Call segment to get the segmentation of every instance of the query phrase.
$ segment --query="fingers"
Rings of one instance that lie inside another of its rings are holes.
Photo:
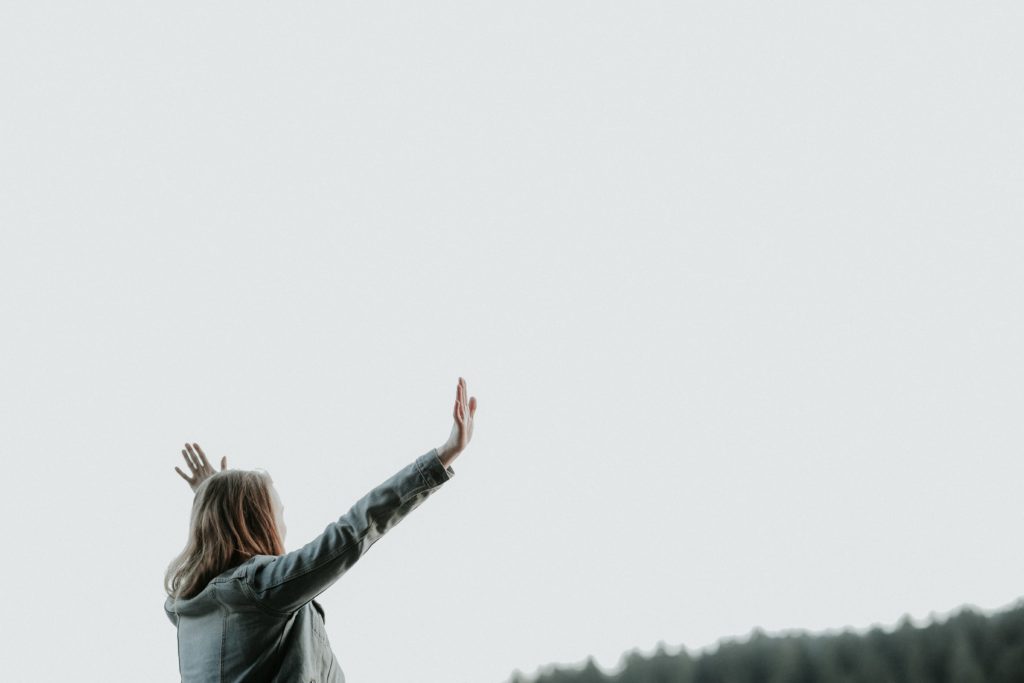
[[[201,467],[201,463],[198,460],[196,455],[192,449],[190,444],[185,444],[186,450],[190,467],[195,471],[198,472]]]
[[[197,443],[192,443],[193,446],[198,453],[200,457],[205,468],[212,470],[212,468],[209,462],[204,453]]]
[[[457,423],[460,423],[462,419],[462,401],[463,397],[462,378],[459,376],[457,384],[456,399],[453,413],[454,418]]]
[[[193,444],[185,443],[186,449],[182,451],[190,467],[196,474],[204,473],[213,474],[213,469],[205,455],[198,444]]]
[[[186,443],[186,448],[190,459],[190,463],[196,471],[201,471],[203,467],[202,463],[198,456],[193,449],[191,444]]]
[[[185,481],[191,485],[193,483],[193,479],[184,474],[182,470],[176,466],[174,469]]]
[[[461,382],[462,395],[461,396],[462,400],[463,414],[466,415],[467,413],[471,416],[475,412],[476,406],[476,401],[475,397],[470,397],[468,394],[468,387],[464,378],[460,378]]]
[[[453,413],[453,417],[458,421],[465,421],[467,417],[471,419],[476,410],[477,404],[476,398],[468,396],[468,387],[465,378],[459,376],[458,381],[457,394],[455,407]]]
[[[223,456],[221,460],[221,469],[222,471],[227,469],[227,460],[226,456]]]
[[[458,422],[464,422],[467,418],[471,419],[475,413],[477,406],[477,398],[468,396],[468,387],[465,379],[460,376],[458,380],[455,404],[453,410],[453,418]]]
[[[194,473],[198,471],[197,465],[193,462],[192,457],[189,452],[183,449],[182,454],[186,462],[189,467]]]

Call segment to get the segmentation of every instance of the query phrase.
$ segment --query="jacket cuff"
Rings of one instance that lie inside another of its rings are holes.
[[[454,471],[451,466],[445,467],[440,460],[437,448],[433,448],[428,452],[417,459],[416,464],[421,476],[429,489],[440,485],[454,477]]]

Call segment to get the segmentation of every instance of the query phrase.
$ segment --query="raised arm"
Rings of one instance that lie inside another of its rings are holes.
[[[431,495],[440,485],[454,476],[454,469],[443,466],[436,448],[420,456],[365,495],[336,521],[328,525],[320,535],[298,550],[256,562],[247,581],[256,599],[263,607],[279,613],[293,612],[328,588],[364,555],[374,543]]]
[[[257,601],[266,609],[284,614],[293,612],[328,588],[364,555],[374,543],[431,495],[439,486],[455,476],[451,464],[468,444],[472,434],[473,418],[477,406],[475,397],[469,398],[464,379],[460,377],[453,414],[455,422],[451,435],[445,444],[418,457],[365,495],[315,539],[298,550],[277,557],[263,556],[255,563],[247,581]]]

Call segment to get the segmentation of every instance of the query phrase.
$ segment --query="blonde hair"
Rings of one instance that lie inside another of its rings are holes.
[[[233,469],[218,471],[200,484],[196,492],[192,508],[188,541],[183,551],[170,563],[165,574],[164,587],[169,597],[193,598],[216,576],[256,555],[280,555],[284,553],[283,544],[275,521],[269,487],[271,483],[269,475],[265,472]]]

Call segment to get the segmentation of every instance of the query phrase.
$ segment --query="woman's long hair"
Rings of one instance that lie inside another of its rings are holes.
[[[199,485],[192,508],[188,541],[183,551],[169,565],[165,575],[164,584],[168,596],[190,598],[197,594],[216,576],[256,555],[282,555],[284,550],[273,512],[269,476],[265,472],[233,469],[218,471]]]

